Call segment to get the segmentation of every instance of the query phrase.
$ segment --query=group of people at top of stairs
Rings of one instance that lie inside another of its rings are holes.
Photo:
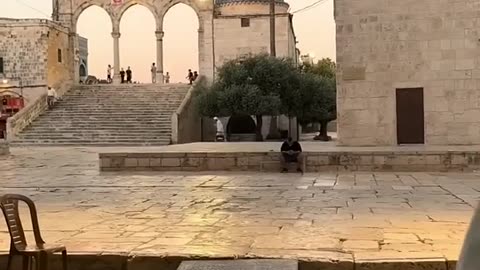
[[[196,82],[196,78],[197,79],[199,75],[197,71],[192,72],[192,70],[190,69],[188,70],[188,74],[186,78],[187,80],[188,78],[189,84],[190,85],[192,85],[195,80]]]
[[[121,67],[120,73],[121,83],[135,83],[137,82],[132,82],[133,74],[132,70],[131,70],[130,66],[129,66],[126,71],[122,68]],[[191,68],[190,70],[189,68],[188,73],[188,74],[186,78],[188,81],[191,86],[195,80],[198,78],[199,75],[197,71],[192,72]],[[153,62],[150,70],[151,74],[151,82],[156,84],[157,80],[157,68],[155,64]],[[107,82],[112,84],[113,80],[112,73],[114,68],[110,65],[108,65],[107,70]],[[169,72],[166,72],[165,76],[163,78],[165,83],[168,84],[170,83],[170,76]]]

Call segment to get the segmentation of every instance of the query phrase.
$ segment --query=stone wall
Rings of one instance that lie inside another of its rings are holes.
[[[476,170],[480,168],[480,153],[474,151],[468,152],[457,151],[443,152],[427,151],[423,152],[409,151],[394,152],[384,151],[369,152],[365,151],[351,152],[343,151],[335,152],[305,152],[305,172],[367,171],[464,171]],[[239,152],[235,153],[227,152],[189,152],[185,153],[177,152],[163,152],[155,153],[149,152],[137,153],[99,153],[100,169],[104,171],[221,171],[280,171],[280,152]]]
[[[59,27],[50,26],[50,29],[48,37],[47,58],[47,81],[48,85],[53,87],[56,89],[61,89],[64,85],[72,82],[74,78],[74,58],[73,45],[70,40],[67,30]],[[61,59],[59,59],[59,49],[61,52]]]
[[[201,118],[195,105],[193,96],[195,87],[191,87],[184,100],[176,112],[172,116],[172,144],[178,144],[196,142],[200,142],[202,139],[202,123]]]
[[[395,88],[424,88],[425,143],[436,145],[461,144],[480,144],[480,93],[478,89],[480,80],[479,41],[479,21],[480,1],[460,0],[454,2],[446,0],[418,0],[396,1],[370,0],[335,0],[335,9],[337,32],[338,92],[338,144],[343,145],[397,145],[396,130],[396,111]]]
[[[0,51],[0,57],[2,57],[4,62],[4,72],[3,77],[10,80],[10,84],[19,86],[20,82],[18,78],[22,78],[21,82],[23,86],[38,86],[47,84],[47,53],[49,29],[47,20],[29,19],[8,19],[0,18]]]
[[[215,51],[215,64],[217,68],[222,66],[224,62],[233,59],[251,54],[270,53],[270,26],[269,7],[268,3],[262,3],[258,4],[246,2],[245,3],[229,4],[218,8],[218,14],[215,18],[214,23]],[[296,54],[295,47],[295,37],[289,13],[287,13],[289,7],[284,4],[278,4],[276,10],[276,48],[277,56],[295,58]],[[250,27],[242,27],[241,22],[242,18],[250,20]]]

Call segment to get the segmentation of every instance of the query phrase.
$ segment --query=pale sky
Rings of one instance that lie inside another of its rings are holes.
[[[172,82],[184,81],[187,69],[198,70],[198,20],[194,11],[186,5],[180,4],[170,9],[165,18],[164,27],[164,72],[170,72]],[[142,82],[150,82],[150,66],[156,60],[155,23],[152,14],[144,7],[137,5],[131,8],[125,13],[120,26],[121,37],[120,41],[121,67],[126,68],[131,65],[134,75],[134,80]],[[294,14],[294,28],[299,42],[297,46],[303,53],[313,53],[317,59],[328,57],[335,59],[335,27],[333,15],[333,0],[327,0],[321,4],[311,9]],[[89,39],[89,74],[102,78],[106,78],[106,66],[113,63],[113,42],[111,36],[111,22],[106,13],[99,7],[93,6],[85,10],[80,17],[77,30],[79,34]],[[19,18],[50,18],[52,11],[51,0],[2,0],[2,7],[0,11],[0,17]],[[316,0],[286,0],[294,11],[316,2]]]

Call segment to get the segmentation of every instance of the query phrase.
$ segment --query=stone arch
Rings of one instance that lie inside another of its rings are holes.
[[[154,17],[156,24],[156,29],[162,28],[161,27],[160,21],[159,19],[158,12],[155,6],[148,3],[144,1],[126,1],[123,5],[119,7],[118,11],[115,12],[115,20],[120,24],[122,18],[126,11],[130,8],[136,5],[142,6],[146,8],[151,12],[153,17]]]
[[[166,15],[171,8],[179,4],[184,4],[188,6],[194,10],[197,16],[198,21],[199,25],[199,31],[203,30],[203,20],[201,16],[201,10],[199,6],[197,4],[195,0],[172,0],[174,1],[169,1],[164,5],[162,7],[159,16],[159,26],[162,30],[163,28],[163,24],[165,15]]]
[[[106,12],[111,20],[112,28],[114,28],[119,25],[115,19],[115,17],[111,11],[110,9],[106,9],[102,4],[91,1],[85,1],[77,7],[73,13],[72,20],[72,27],[71,31],[75,33],[77,32],[77,24],[80,17],[83,12],[87,9],[93,6],[96,6],[100,8]]]

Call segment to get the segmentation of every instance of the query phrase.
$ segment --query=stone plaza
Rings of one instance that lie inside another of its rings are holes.
[[[86,269],[84,265],[88,262],[88,269],[161,269],[176,269],[180,261],[193,258],[289,258],[300,260],[300,269],[355,269],[387,269],[454,269],[466,229],[480,193],[479,173],[369,172],[318,173],[298,174],[249,173],[127,172],[100,172],[98,166],[98,152],[109,150],[102,148],[29,147],[25,148],[12,147],[10,156],[0,157],[1,193],[24,193],[36,202],[40,217],[40,226],[47,242],[60,242],[66,245],[71,255],[71,269]],[[9,237],[5,226],[1,224],[0,249],[7,252],[9,245]]]

